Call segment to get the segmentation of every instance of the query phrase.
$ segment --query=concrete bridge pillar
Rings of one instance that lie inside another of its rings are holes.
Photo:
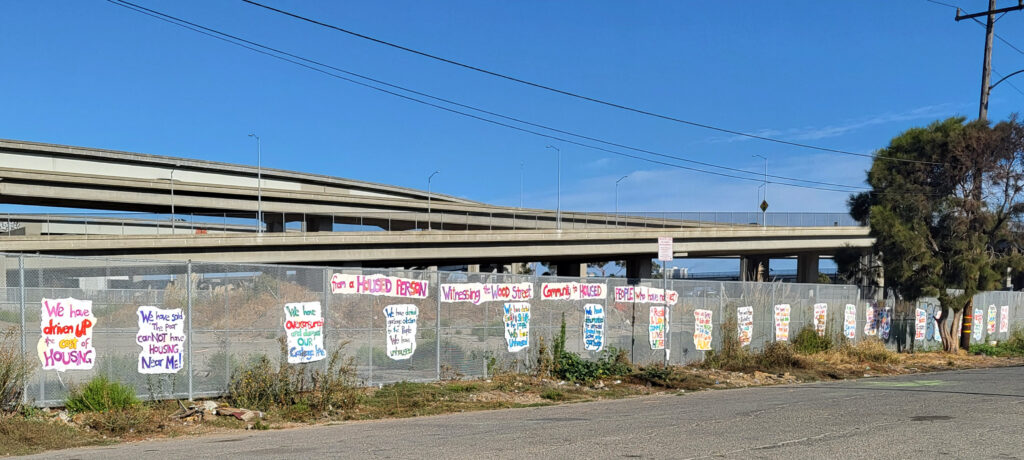
[[[803,254],[799,254],[797,258],[797,278],[796,282],[801,283],[817,283],[819,274],[819,255],[815,253],[807,253]]]
[[[314,232],[333,231],[333,220],[332,216],[320,215],[305,215],[302,228],[306,232]]]
[[[769,270],[770,262],[770,257],[765,255],[757,256],[742,256],[740,259],[740,281],[757,281],[759,282],[770,281],[770,274]]]
[[[264,212],[263,216],[263,220],[265,224],[266,232],[271,233],[284,232],[285,228],[284,214],[274,213],[269,214]]]
[[[652,264],[652,257],[639,257],[639,258],[626,259],[626,277],[631,280],[646,278],[651,278],[653,265]]]
[[[554,265],[556,275],[566,277],[581,277],[581,274],[585,276],[587,264],[584,263],[568,261],[569,262],[556,262]]]

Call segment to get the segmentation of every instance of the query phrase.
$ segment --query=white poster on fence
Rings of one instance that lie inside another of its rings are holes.
[[[324,323],[320,301],[308,302],[290,303],[284,304],[285,320],[284,326],[287,344],[287,359],[289,363],[305,363],[320,360],[326,358],[326,353],[323,343],[323,329]]]
[[[93,341],[93,330],[97,321],[92,312],[92,301],[71,298],[59,299],[44,299],[41,302],[40,338],[37,344],[38,357],[42,363],[42,369],[62,371],[69,370],[87,370],[92,368],[97,358]]]
[[[412,357],[416,349],[416,343],[418,308],[414,305],[400,304],[402,305],[389,305],[383,309],[386,321],[386,350],[388,357],[394,360],[404,360]]]
[[[667,326],[666,321],[666,306],[651,306],[649,314],[649,341],[652,350],[659,350],[665,348],[665,335]]]
[[[522,302],[511,302],[503,304],[504,313],[503,318],[505,329],[505,335],[507,346],[509,352],[517,352],[528,347],[529,341],[530,304]]]
[[[814,327],[817,334],[822,337],[825,335],[827,323],[827,303],[817,303],[813,305],[813,315]]]
[[[585,350],[594,352],[602,350],[604,342],[605,315],[603,306],[599,304],[586,304],[584,307],[584,346]]]
[[[428,294],[429,282],[424,280],[407,279],[379,274],[366,276],[362,275],[353,275],[338,273],[334,273],[330,281],[332,294],[364,294],[380,296],[411,298],[426,298]]]
[[[915,331],[914,340],[924,340],[927,327],[927,311],[921,308],[915,308]]]
[[[543,283],[541,287],[541,298],[544,300],[604,300],[607,296],[607,285],[599,283],[589,283],[566,282],[562,283]]]
[[[444,284],[440,285],[440,298],[442,303],[468,302],[478,305],[484,302],[495,301],[521,301],[533,299],[533,284],[529,282],[517,283],[490,284],[474,283]]]
[[[695,322],[694,343],[696,350],[705,351],[711,350],[712,334],[713,327],[712,322],[712,310],[698,309],[694,311]]]
[[[138,322],[138,331],[136,337],[136,342],[142,349],[138,357],[137,368],[137,373],[150,374],[176,373],[183,368],[184,350],[187,338],[184,329],[184,317],[181,309],[162,309],[152,306],[141,306],[137,308]]]
[[[1009,328],[1009,307],[1005,305],[1000,307],[1000,321],[999,332],[1003,333],[1008,332]]]
[[[972,324],[972,336],[973,340],[978,341],[982,340],[984,332],[984,317],[983,319],[984,313],[981,308],[975,308],[973,313]]]
[[[788,341],[789,337],[790,318],[791,308],[789,304],[774,305],[775,341]]]
[[[753,323],[753,306],[737,307],[737,314],[738,336],[741,346],[746,346],[750,345],[752,341]]]
[[[878,328],[876,316],[876,309],[872,304],[868,303],[865,308],[865,321],[864,332],[865,336],[876,336]]]
[[[851,340],[855,339],[856,331],[856,306],[853,304],[846,304],[844,314],[844,333],[845,337]]]
[[[995,334],[997,327],[997,309],[995,305],[991,305],[988,307],[987,318],[987,334]]]
[[[616,302],[655,303],[673,305],[677,304],[678,300],[678,292],[671,290],[666,291],[660,288],[641,286],[620,286],[614,288],[614,297]]]

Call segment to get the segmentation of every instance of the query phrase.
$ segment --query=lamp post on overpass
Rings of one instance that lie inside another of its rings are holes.
[[[441,172],[439,170],[435,170],[432,174],[429,175],[428,180],[428,197],[427,195],[428,201],[428,230],[432,230],[431,213],[431,182],[434,175],[435,175]]]
[[[762,227],[766,226],[766,211],[768,207],[766,197],[767,199],[767,158],[762,155],[756,154],[751,157],[758,157],[764,159],[764,179],[763,183],[759,189],[763,188],[763,196],[762,203],[760,204],[762,211]]]
[[[174,173],[177,167],[181,166],[175,163],[175,166],[171,169],[169,182],[170,184],[171,214],[172,232],[172,236],[175,232],[176,224],[175,214],[175,206],[174,183]]]
[[[258,218],[257,229],[258,233],[262,233],[263,225],[261,202],[261,188],[262,184],[261,175],[261,146],[260,137],[253,133],[249,133],[249,137],[254,137],[257,142],[257,193],[258,191],[257,202],[258,207],[257,212],[257,220]]]
[[[556,201],[556,222],[557,220],[556,228],[561,231],[561,224],[560,201],[560,168],[561,160],[560,149],[551,145],[545,147],[553,149],[557,152],[557,178]]]
[[[619,222],[618,215],[618,186],[620,182],[628,177],[628,175],[624,175],[615,182],[615,209],[616,223],[617,227]]]

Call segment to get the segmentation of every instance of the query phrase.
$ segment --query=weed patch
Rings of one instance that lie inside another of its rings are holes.
[[[20,352],[20,348],[16,343],[20,336],[17,329],[11,328],[0,333],[0,411],[14,411],[20,406],[22,395],[26,380],[34,369],[35,361],[25,358]]]
[[[106,376],[96,376],[83,386],[72,388],[65,402],[66,408],[71,412],[77,413],[92,412],[103,412],[128,409],[138,406],[140,402],[133,388],[119,383],[110,381]]]

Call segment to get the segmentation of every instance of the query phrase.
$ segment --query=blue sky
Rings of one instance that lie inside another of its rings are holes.
[[[562,209],[608,211],[614,207],[614,183],[620,176],[620,211],[755,211],[759,183],[695,173],[578,147],[487,124],[376,92],[212,39],[99,0],[0,3],[4,25],[0,30],[0,138],[67,144],[239,163],[255,164],[254,130],[262,137],[264,167],[303,171],[425,189],[428,175],[437,169],[433,190],[500,205],[519,205],[520,164],[525,172],[525,206],[553,208],[556,200],[556,163],[550,143],[562,148]],[[372,36],[534,82],[675,117],[741,131],[854,152],[871,153],[901,131],[952,115],[976,118],[984,29],[971,21],[953,22],[954,9],[921,0],[877,1],[540,2],[418,1],[320,2],[265,0],[268,4]],[[510,116],[622,144],[754,172],[757,179],[766,155],[770,174],[861,186],[870,160],[746,139],[605,107],[483,75],[321,28],[236,1],[136,1],[141,5],[357,73]],[[770,185],[770,211],[844,211],[847,194]],[[990,119],[1004,119],[1024,104],[1024,94],[1004,83],[991,94]],[[1024,50],[1024,12],[1009,13],[997,23],[996,33]],[[1024,68],[1024,54],[996,40],[993,68],[1004,74]],[[970,12],[985,9],[985,0],[955,0]],[[1024,76],[1009,80],[1024,89]]]

